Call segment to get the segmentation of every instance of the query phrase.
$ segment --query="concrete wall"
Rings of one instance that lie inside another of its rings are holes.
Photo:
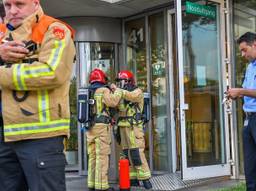
[[[121,43],[122,29],[121,19],[110,18],[98,17],[72,17],[70,18],[62,18],[60,19],[64,21],[71,25],[76,31],[76,35],[75,40],[77,41],[104,42]]]

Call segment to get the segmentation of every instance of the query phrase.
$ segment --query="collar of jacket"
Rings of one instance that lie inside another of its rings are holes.
[[[8,32],[12,32],[13,39],[17,39],[28,40],[30,39],[32,33],[32,29],[35,24],[37,24],[37,23],[44,14],[43,10],[42,10],[41,6],[39,6],[38,10],[26,18],[24,20],[20,26],[14,30]]]
[[[89,89],[91,89],[95,90],[102,87],[106,86],[107,85],[97,82],[93,83],[89,86]]]

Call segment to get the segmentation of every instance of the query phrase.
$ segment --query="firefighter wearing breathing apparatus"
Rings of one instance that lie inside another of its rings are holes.
[[[118,104],[122,96],[122,91],[118,90],[112,93],[110,89],[107,85],[107,78],[105,74],[102,70],[98,69],[94,69],[91,73],[89,79],[90,85],[88,89],[94,93],[91,94],[94,101],[94,111],[90,110],[90,112],[94,112],[94,113],[91,125],[86,133],[87,137],[87,145],[89,158],[88,165],[88,187],[90,191],[98,191],[103,190],[110,191],[115,189],[109,187],[108,180],[109,158],[111,151],[111,146],[110,148],[111,140],[111,126],[110,107],[116,107]]]
[[[122,89],[123,95],[118,108],[119,110],[119,115],[117,123],[119,130],[120,130],[121,144],[125,157],[129,159],[130,163],[130,180],[132,186],[140,186],[139,181],[143,181],[143,186],[147,189],[151,189],[152,186],[149,180],[151,176],[150,170],[144,153],[145,145],[143,126],[145,121],[142,113],[144,105],[144,96],[142,90],[136,86],[133,74],[129,71],[123,71],[119,72],[116,80],[118,88]]]

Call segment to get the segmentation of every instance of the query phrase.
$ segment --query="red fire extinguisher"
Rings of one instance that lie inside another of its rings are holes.
[[[119,162],[119,185],[120,191],[130,191],[130,184],[129,167],[129,160],[127,159],[120,159]]]

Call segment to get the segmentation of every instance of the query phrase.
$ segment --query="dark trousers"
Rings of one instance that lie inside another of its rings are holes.
[[[16,142],[8,143],[3,142],[2,127],[1,125],[0,130],[0,191],[66,191],[65,178],[65,157],[63,151],[63,137],[57,137],[33,140],[29,140]]]
[[[246,121],[243,131],[243,141],[244,159],[244,165],[245,175],[246,181],[247,191],[256,191],[256,114],[252,114],[254,115],[247,117],[248,123],[248,125],[246,125]]]

